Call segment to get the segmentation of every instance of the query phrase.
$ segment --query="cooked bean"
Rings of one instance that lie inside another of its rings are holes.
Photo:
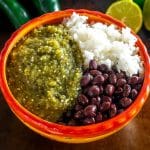
[[[90,97],[94,97],[99,95],[100,91],[99,87],[96,85],[91,86],[88,90],[88,94]]]
[[[105,90],[106,94],[110,96],[112,96],[113,92],[114,94],[115,89],[114,85],[110,84],[107,84]]]
[[[132,89],[131,92],[131,98],[134,99],[135,99],[138,93],[136,89]]]
[[[138,84],[134,87],[137,91],[141,91],[140,90],[142,86],[142,84]]]
[[[115,94],[122,94],[123,90],[123,88],[119,87],[118,87],[115,92]]]
[[[95,77],[95,76],[100,75],[103,73],[97,70],[90,70],[90,74]]]
[[[84,106],[88,104],[89,100],[88,99],[84,94],[80,94],[78,97],[78,102],[82,105]]]
[[[91,75],[89,74],[87,74],[83,76],[81,80],[81,86],[85,87],[86,86],[90,83],[91,79]]]
[[[109,77],[109,82],[112,84],[116,84],[117,80],[117,78],[115,74],[110,74]]]
[[[89,64],[89,69],[94,70],[92,69],[97,69],[97,62],[95,60],[91,60]]]
[[[115,71],[111,69],[110,68],[107,72],[108,75],[113,74],[115,74]]]
[[[74,118],[76,119],[80,119],[84,117],[83,110],[81,110],[79,111],[74,114]]]
[[[106,82],[107,78],[108,80],[109,75],[106,73],[104,73],[103,76]]]
[[[98,112],[95,118],[96,123],[97,123],[102,121],[103,117],[101,113],[102,112]]]
[[[138,83],[138,76],[133,76],[128,79],[128,84],[133,84],[131,85],[136,84]]]
[[[108,109],[109,111],[110,105],[112,103],[108,102],[103,102],[100,107],[100,111],[103,112],[107,111]]]
[[[96,112],[97,108],[96,105],[87,105],[89,106],[85,107],[84,112],[83,112],[85,117],[95,117],[96,116]]]
[[[99,88],[100,91],[99,94],[103,94],[103,92],[104,90],[102,85],[100,85]]]
[[[91,104],[96,105],[98,107],[100,105],[101,99],[100,97],[95,97],[91,99]]]
[[[121,106],[124,108],[128,107],[132,102],[133,101],[129,98],[125,97],[121,99],[120,102]]]
[[[126,80],[123,78],[121,78],[117,80],[117,84],[115,84],[119,87],[122,87],[125,83],[126,85]]]
[[[123,88],[123,95],[124,97],[128,97],[131,91],[131,86],[127,84],[125,84]]]
[[[102,99],[103,102],[108,102],[112,103],[112,98],[108,96],[103,96]]]
[[[90,85],[87,86],[85,86],[82,90],[84,91],[82,93],[86,95],[87,95],[88,91],[90,87]]]
[[[138,84],[141,83],[139,84],[143,83],[144,78],[142,77],[138,77]]]
[[[125,76],[126,75],[122,72],[118,73],[116,73],[117,79],[124,78]]]
[[[116,105],[115,104],[111,104],[110,108],[109,113],[110,118],[114,117],[116,115],[117,111]]]
[[[107,72],[108,70],[108,69],[107,65],[103,64],[99,65],[98,66],[98,70],[103,72]]]
[[[64,114],[64,116],[63,120],[59,120],[59,122],[64,122],[65,124],[72,125],[86,125],[101,122],[108,119],[113,117],[122,112],[128,107],[130,106],[137,96],[142,86],[143,82],[143,77],[139,77],[139,75],[134,75],[131,77],[126,76],[125,72],[118,72],[113,66],[110,70],[105,64],[97,65],[97,64],[95,60],[91,60],[88,68],[84,71],[83,76],[81,80],[81,92],[78,97],[75,105],[72,111],[70,111]]]
[[[105,80],[106,79],[102,76],[104,75],[98,75],[95,77],[94,78],[92,82],[93,86],[95,84],[103,84]]]
[[[75,110],[76,112],[83,109],[83,106],[82,106],[78,104],[75,105]]]
[[[95,123],[95,119],[92,117],[88,118],[83,119],[83,124],[86,125],[94,124]]]

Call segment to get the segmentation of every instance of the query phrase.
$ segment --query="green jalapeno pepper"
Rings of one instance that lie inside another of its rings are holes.
[[[33,3],[37,9],[39,13],[39,14],[43,14],[43,13],[56,11],[60,10],[60,7],[59,0],[32,0]]]
[[[17,2],[19,1],[15,0],[0,0],[0,9],[6,14],[10,21],[13,25],[16,29],[17,28],[29,20],[30,18],[28,14],[21,4]]]
[[[133,0],[134,2],[138,4],[141,8],[143,8],[144,2],[146,0]]]

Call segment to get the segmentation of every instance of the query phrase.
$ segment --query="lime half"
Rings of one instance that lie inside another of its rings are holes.
[[[145,0],[145,1],[143,9],[143,17],[145,28],[150,31],[150,0]]]
[[[106,13],[111,16],[121,21],[127,25],[129,27],[135,32],[137,32],[141,29],[142,23],[142,12],[139,6],[135,3],[131,1],[121,0],[123,1],[118,1],[111,4],[107,10]]]

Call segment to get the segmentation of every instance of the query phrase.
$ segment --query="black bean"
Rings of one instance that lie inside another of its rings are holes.
[[[88,104],[89,102],[88,98],[83,94],[80,94],[78,97],[78,102],[82,105],[84,106]]]
[[[105,80],[106,79],[102,76],[104,75],[98,75],[95,77],[94,78],[92,82],[93,85],[98,84],[103,84]]]
[[[101,98],[99,97],[95,97],[91,99],[91,104],[96,105],[98,107],[99,107],[101,100]]]
[[[125,84],[126,84],[127,81],[123,78],[121,78],[117,80],[117,84],[115,84],[119,87],[121,87]]]
[[[86,125],[101,122],[108,119],[113,117],[122,112],[129,106],[131,105],[133,101],[137,96],[142,86],[143,82],[144,79],[137,74],[136,74],[131,77],[126,76],[126,73],[122,71],[118,72],[113,66],[110,70],[105,64],[97,65],[97,64],[95,60],[91,60],[89,64],[89,68],[86,69],[83,74],[84,74],[81,80],[81,93],[78,97],[72,110],[67,112],[62,115],[62,120],[57,121],[59,122],[63,122],[68,125],[74,125],[72,126],[82,125]]]
[[[91,86],[88,90],[88,93],[87,93],[90,97],[94,97],[99,95],[100,91],[99,87],[96,85]]]
[[[97,70],[90,70],[90,74],[95,77],[95,76],[100,75],[103,73]]]
[[[102,121],[103,117],[101,113],[102,112],[98,112],[95,118],[96,123],[97,123]]]
[[[108,80],[109,75],[106,73],[104,73],[103,76],[106,82],[107,78]]]
[[[125,78],[125,74],[122,72],[118,73],[116,73],[117,79],[124,78]]]
[[[110,74],[109,77],[109,82],[112,84],[116,84],[117,80],[117,78],[115,74]]]
[[[128,84],[129,84],[133,85],[138,83],[138,76],[133,76],[128,79]]]
[[[118,87],[115,92],[115,94],[122,94],[123,90],[123,88],[119,87]]]
[[[110,69],[107,71],[107,74],[111,75],[109,74],[115,74],[115,71],[111,69]]]
[[[87,74],[83,76],[80,83],[81,85],[81,86],[85,87],[86,86],[90,83],[91,79],[91,75],[89,74]]]
[[[102,98],[102,102],[108,102],[112,103],[112,98],[108,96],[103,96]]]
[[[114,117],[117,113],[117,109],[115,104],[111,104],[110,108],[109,113],[110,118]]]
[[[99,112],[104,112],[108,110],[109,110],[111,103],[109,102],[103,102],[100,106],[99,110],[101,111]]]
[[[83,109],[83,106],[78,104],[75,105],[75,110],[76,112]]]
[[[138,84],[134,87],[137,91],[141,91],[140,90],[142,86],[142,84]]]
[[[85,107],[84,112],[83,112],[85,117],[95,117],[96,116],[96,112],[97,108],[96,105],[87,105],[89,106]]]
[[[131,86],[127,84],[125,84],[123,88],[123,95],[124,97],[128,97],[131,91]]]
[[[138,84],[139,84],[143,83],[144,79],[144,78],[140,76],[139,78],[138,76]]]
[[[87,95],[85,94],[87,94],[90,87],[91,86],[87,86],[82,89],[83,90],[83,94]]]
[[[102,85],[97,86],[99,87],[99,96],[101,93],[102,95],[104,90]]]
[[[107,84],[105,90],[105,91],[108,96],[112,96],[113,92],[114,94],[115,89],[114,85],[110,84]]]
[[[98,70],[103,72],[107,72],[108,70],[108,68],[106,64],[100,64],[102,65],[98,65]]]
[[[120,100],[120,105],[124,108],[128,107],[132,102],[133,101],[129,98],[125,97]]]
[[[134,100],[136,97],[138,93],[139,92],[135,89],[132,89],[131,92],[131,98]]]
[[[92,117],[88,118],[83,119],[83,124],[86,125],[94,124],[95,123],[95,119]]]
[[[89,69],[93,70],[94,68],[96,71],[97,67],[97,62],[95,60],[91,60],[89,64]]]
[[[74,118],[77,119],[82,119],[84,117],[83,110],[81,110],[79,111],[74,114]]]

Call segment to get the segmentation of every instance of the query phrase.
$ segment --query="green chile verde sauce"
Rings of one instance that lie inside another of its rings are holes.
[[[48,25],[42,26],[33,30],[20,41],[16,45],[11,52],[7,64],[7,78],[10,89],[15,97],[19,102],[21,104],[31,112],[48,121],[56,122],[61,116],[63,112],[70,108],[74,105],[75,100],[78,95],[80,88],[80,81],[82,74],[82,68],[83,60],[80,49],[70,36],[66,27],[60,24],[58,25]]]

